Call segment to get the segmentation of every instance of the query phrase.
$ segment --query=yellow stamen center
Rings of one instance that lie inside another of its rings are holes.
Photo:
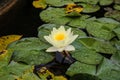
[[[61,33],[55,35],[55,40],[60,41],[60,40],[64,40],[65,38],[65,34]]]

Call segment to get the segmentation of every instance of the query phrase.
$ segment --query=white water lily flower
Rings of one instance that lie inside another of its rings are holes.
[[[65,50],[66,51],[71,51],[75,50],[74,46],[70,45],[78,36],[79,35],[73,35],[73,32],[71,32],[71,28],[67,29],[67,32],[64,27],[65,26],[59,26],[61,27],[57,29],[55,28],[54,27],[52,32],[51,30],[51,34],[48,36],[44,36],[45,40],[47,40],[52,46],[53,44],[53,46],[47,49],[46,52],[54,52],[58,51],[61,52]]]

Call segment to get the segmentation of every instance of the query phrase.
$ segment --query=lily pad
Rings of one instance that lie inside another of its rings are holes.
[[[3,53],[1,52],[3,54],[0,54],[0,68],[8,65],[11,59],[12,53],[13,55],[13,50],[9,50],[11,49],[3,51]]]
[[[87,48],[83,46],[83,48],[82,46],[79,50],[75,51],[71,54],[73,58],[74,58],[79,61],[87,64],[95,64],[95,65],[100,63],[102,59],[102,56],[100,54],[93,50]]]
[[[98,5],[94,5],[82,3],[78,4],[81,5],[83,7],[83,11],[81,12],[86,13],[91,13],[96,12],[101,9],[100,8]]]
[[[93,38],[80,38],[81,43],[86,46],[86,47],[90,49],[94,49],[95,51],[107,54],[112,54],[116,53],[116,48],[110,44],[110,42],[105,41]],[[104,47],[104,45],[105,45],[105,46]]]
[[[102,7],[103,6],[109,5],[113,3],[113,0],[100,0],[99,3]]]
[[[71,19],[70,17],[66,17],[65,11],[64,8],[52,8],[50,7],[40,13],[40,17],[44,22],[51,23],[59,24],[63,25],[69,22]]]
[[[88,74],[95,75],[96,70],[96,66],[92,65],[90,65],[83,63],[76,61],[78,62],[73,63],[67,70],[66,74],[70,76],[72,76],[76,74],[82,73],[83,74]]]
[[[103,15],[106,17],[107,17],[115,19],[119,21],[120,21],[120,11],[116,10],[112,10],[114,11],[107,12]]]
[[[112,55],[111,60],[120,67],[120,51],[118,51],[118,52]]]
[[[72,27],[85,28],[87,24],[87,23],[86,19],[90,17],[91,16],[86,15],[82,15],[81,17],[74,18],[74,19],[70,21],[68,25],[72,26]]]
[[[120,0],[115,0],[113,1],[117,4],[120,4]]]
[[[45,64],[53,60],[54,58],[54,56],[49,53],[44,52],[46,51],[34,50],[17,50],[14,52],[14,56],[13,60],[20,62],[24,62],[25,63],[34,65]]]
[[[19,63],[13,61],[8,65],[8,69],[11,74],[18,76],[22,76],[26,70],[27,71],[28,71],[32,69],[33,72],[33,70],[32,66],[23,64],[19,64]]]
[[[117,35],[120,40],[120,27],[119,27],[113,30]]]
[[[75,2],[80,2],[92,4],[97,4],[99,0],[72,0]]]
[[[119,10],[120,10],[120,4],[118,5],[119,4],[115,4],[114,7],[114,9]]]
[[[112,23],[108,22],[110,23],[106,22],[107,23],[103,22],[93,21],[89,21],[88,26],[87,24],[87,29],[88,33],[95,37],[102,39],[109,40],[111,39],[116,35],[111,31],[119,25],[117,24]]]
[[[50,46],[46,44],[39,40],[41,39],[35,37],[31,37],[29,38],[24,38],[9,45],[8,48],[8,49],[12,48],[10,49],[17,50],[43,50],[49,47]]]
[[[98,67],[97,75],[100,79],[105,80],[119,80],[120,78],[119,73],[120,75],[120,67],[119,67],[113,63],[109,60],[105,58],[104,59],[103,61]]]
[[[14,49],[14,53],[13,57],[14,55],[13,59],[16,61],[19,61],[24,62],[28,64],[36,64],[37,65],[42,63],[46,63],[50,61],[54,58],[53,55],[49,54],[45,52],[45,49],[49,47],[48,45],[41,41],[37,38],[25,38],[23,39],[22,39],[10,45],[8,48]]]
[[[47,4],[51,6],[55,6],[59,7],[62,6],[73,3],[73,1],[71,0],[45,0]]]

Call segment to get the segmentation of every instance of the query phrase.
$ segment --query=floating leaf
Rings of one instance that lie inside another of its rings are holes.
[[[120,10],[120,4],[118,5],[119,4],[115,4],[114,7],[114,9],[119,10]]]
[[[90,65],[83,63],[76,61],[78,62],[73,63],[67,70],[66,74],[70,76],[72,76],[76,74],[82,73],[83,74],[89,74],[94,75],[96,71],[96,67],[94,65]]]
[[[16,61],[20,61],[24,62],[28,64],[36,64],[37,65],[42,63],[46,63],[50,61],[54,58],[53,55],[46,53],[44,50],[50,46],[46,44],[41,41],[37,38],[24,38],[10,45],[8,48],[14,49],[14,53],[13,57],[14,55],[13,59]]]
[[[46,1],[44,0],[34,0],[36,1],[32,1],[34,2],[32,3],[35,8],[39,8],[44,9],[47,7]]]
[[[78,17],[73,19],[73,20],[70,21],[68,25],[72,26],[72,27],[85,28],[87,25],[87,21],[85,20],[91,16],[87,15],[80,15],[82,16],[78,18]]]
[[[43,80],[41,79],[33,73],[26,73],[24,74],[19,78],[16,79],[18,80]]]
[[[1,51],[6,49],[8,45],[9,44],[21,38],[23,36],[19,35],[6,35],[8,36],[4,36],[0,37],[0,53]]]
[[[104,6],[109,5],[113,3],[113,0],[100,0],[99,3],[100,5]]]
[[[92,13],[97,11],[101,8],[97,5],[94,5],[82,3],[78,4],[81,5],[83,7],[83,11],[81,12],[86,13]]]
[[[104,21],[104,22],[99,21],[101,22],[95,21],[89,21],[88,26],[87,24],[87,29],[88,33],[98,38],[104,39],[107,40],[113,39],[112,38],[116,35],[111,31],[118,26],[118,24],[107,22]]]
[[[120,51],[118,51],[118,52],[112,55],[111,60],[120,67]]]
[[[1,52],[0,57],[0,68],[8,65],[11,59],[11,58],[13,51],[14,50],[3,50],[5,51]]]
[[[75,5],[77,4],[68,4],[65,10],[66,10],[67,17],[68,16],[80,16],[81,15],[80,12],[82,12],[83,8],[80,6]]]
[[[112,11],[107,12],[103,15],[106,17],[112,18],[117,20],[120,21],[120,11],[116,10],[114,10]]]
[[[102,17],[102,18],[95,19],[98,21],[102,23],[110,23],[115,25],[116,26],[112,26],[114,27],[110,30],[114,29],[117,25],[120,25],[120,22],[117,21],[111,18]]]
[[[14,76],[10,74],[6,75],[4,75],[0,77],[0,80],[15,80]]]
[[[120,40],[120,27],[119,27],[113,30],[117,35]]]
[[[83,46],[84,47],[82,47],[78,50],[71,53],[72,57],[81,62],[88,64],[95,64],[95,65],[100,63],[102,59],[102,56],[95,51],[93,50],[91,50]]]
[[[105,80],[119,80],[120,78],[119,73],[120,75],[120,67],[119,67],[113,63],[109,60],[105,58],[104,59],[103,61],[98,67],[97,75],[100,79]]]
[[[94,49],[95,51],[107,54],[112,54],[116,53],[116,48],[109,43],[111,42],[107,42],[106,40],[106,42],[98,39],[92,38],[80,38],[81,43],[86,46],[86,47],[90,49]],[[105,45],[105,46],[104,47],[104,45]]]
[[[120,4],[120,0],[115,0],[113,1],[117,4]]]
[[[75,2],[80,2],[92,4],[97,4],[99,0],[72,0]]]
[[[48,23],[49,22],[50,23],[61,24],[62,25],[67,23],[72,19],[68,17],[66,17],[65,10],[64,8],[52,8],[50,7],[40,13],[40,16],[42,20]]]
[[[27,71],[32,70],[32,72],[34,68],[32,66],[23,64],[20,64],[16,62],[12,61],[8,66],[8,70],[9,70],[11,74],[13,74],[17,76],[21,76]]]
[[[58,7],[63,6],[68,4],[73,3],[72,0],[46,0],[46,3],[52,6],[57,6]]]

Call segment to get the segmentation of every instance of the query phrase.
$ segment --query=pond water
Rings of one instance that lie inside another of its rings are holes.
[[[7,14],[7,18],[5,17],[6,18],[4,21],[4,18],[2,23],[0,23],[0,36],[12,34],[19,34],[24,36],[25,37],[33,36],[37,36],[37,27],[42,24],[41,19],[40,21],[39,15],[40,9],[35,9],[32,5],[32,0],[26,0],[26,3],[25,4],[19,11],[15,12],[11,10],[11,12],[9,11],[11,14]]]

